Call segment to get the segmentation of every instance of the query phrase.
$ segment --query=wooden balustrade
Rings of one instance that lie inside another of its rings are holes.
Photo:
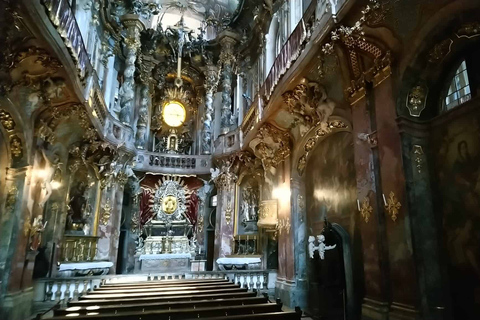
[[[88,236],[65,236],[62,247],[61,254],[60,262],[72,262],[89,261],[93,261],[95,257],[97,247],[98,237]]]

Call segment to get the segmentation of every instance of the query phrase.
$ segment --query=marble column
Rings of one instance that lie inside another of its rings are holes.
[[[217,196],[216,219],[214,249],[214,270],[217,270],[216,260],[227,256],[233,254],[234,246],[234,217],[235,195],[235,185],[234,181],[229,181],[222,185],[217,185],[218,194]]]
[[[148,139],[146,135],[149,122],[150,117],[151,118],[149,105],[150,101],[150,89],[152,85],[152,71],[155,65],[152,57],[142,55],[141,58],[140,79],[141,83],[140,90],[140,103],[138,111],[138,115],[136,137],[136,147],[139,149],[145,149],[145,144]]]
[[[149,88],[148,84],[143,83],[141,86],[140,93],[141,91],[140,104],[138,114],[137,129],[135,137],[136,142],[135,142],[137,149],[145,149],[145,145],[146,137],[145,138],[148,122],[149,114],[148,110]]]
[[[204,186],[198,190],[198,197],[199,201],[197,217],[197,228],[196,232],[197,238],[197,243],[198,249],[201,249],[201,253],[205,253],[205,240],[206,228],[208,224],[208,201],[210,193],[213,188],[214,187],[208,184],[204,184]]]
[[[231,99],[232,91],[233,66],[235,62],[235,56],[234,51],[238,36],[234,33],[226,31],[220,37],[221,51],[220,58],[220,62],[222,65],[222,71],[221,75],[222,81],[222,93],[221,116],[221,133],[224,134],[230,131],[232,124],[232,97]]]
[[[384,208],[385,220],[385,228],[388,235],[386,244],[388,248],[389,270],[389,277],[391,285],[391,309],[389,319],[395,319],[416,318],[416,306],[418,301],[416,273],[413,257],[412,238],[408,207],[406,201],[406,187],[402,156],[401,138],[396,120],[397,116],[392,77],[388,77],[373,89],[373,96],[375,107],[375,117],[377,128],[378,150],[382,191],[388,205]]]
[[[306,307],[308,286],[307,271],[307,228],[305,188],[305,182],[296,174],[296,170],[293,170],[290,184],[291,190],[291,206],[292,226],[294,249],[295,281],[295,298],[292,305],[299,306],[303,309]]]
[[[5,295],[7,291],[14,292],[20,290],[21,283],[27,243],[28,240],[23,232],[24,221],[29,218],[26,208],[26,200],[25,195],[28,195],[27,180],[27,172],[30,167],[23,167],[21,168],[8,168],[6,174],[6,182],[5,187],[1,194],[0,203],[4,204],[0,218],[0,299]]]
[[[388,264],[386,242],[386,234],[384,229],[385,219],[383,214],[382,193],[379,183],[378,160],[378,152],[376,148],[375,139],[360,139],[359,136],[372,133],[376,130],[375,122],[372,118],[372,112],[365,96],[352,105],[352,112],[356,179],[357,185],[357,198],[360,204],[361,212],[357,212],[360,230],[363,256],[365,292],[362,307],[362,316],[367,318],[384,319],[388,318],[389,304],[388,300],[389,294],[387,284]]]
[[[135,81],[134,77],[135,71],[135,63],[137,56],[137,52],[140,46],[140,32],[144,27],[143,23],[139,20],[139,15],[130,14],[122,16],[121,20],[126,28],[126,37],[125,41],[126,49],[126,57],[124,75],[124,81],[119,91],[120,97],[120,105],[121,109],[119,114],[119,118],[121,122],[127,125],[131,125],[131,117],[134,107],[135,85]]]
[[[218,68],[212,65],[207,65],[205,73],[205,113],[203,121],[202,134],[201,154],[206,155],[211,154],[212,150],[212,140],[213,130],[212,125],[214,117],[214,110],[213,106],[214,94],[216,93],[218,82]]]
[[[123,201],[124,187],[122,183],[116,182],[113,187],[103,189],[99,216],[99,220],[97,234],[98,238],[97,252],[95,260],[107,260],[112,262],[115,264],[111,269],[111,273],[115,273],[118,252],[121,218]]]

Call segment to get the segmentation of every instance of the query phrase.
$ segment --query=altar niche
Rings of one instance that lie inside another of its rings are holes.
[[[136,257],[136,272],[153,272],[190,271],[190,260],[195,257],[196,251],[195,238],[195,219],[191,218],[197,214],[188,216],[187,212],[192,191],[187,188],[181,179],[169,180],[161,179],[156,185],[153,194],[153,199],[150,200],[150,208],[154,215],[144,224],[145,238],[140,237]]]

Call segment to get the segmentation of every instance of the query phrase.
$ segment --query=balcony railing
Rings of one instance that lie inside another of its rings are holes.
[[[178,173],[185,174],[206,174],[210,173],[211,163],[211,156],[207,155],[186,155],[166,154],[155,152],[150,152],[147,151],[143,152],[139,152],[138,159],[135,170],[172,174]]]
[[[69,50],[78,70],[81,81],[84,80],[90,71],[91,73],[92,67],[87,52],[84,45],[82,36],[73,11],[71,8],[68,0],[43,0],[42,2],[47,10],[49,19],[57,29],[65,44]]]

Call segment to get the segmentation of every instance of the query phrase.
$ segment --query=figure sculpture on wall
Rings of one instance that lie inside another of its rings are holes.
[[[332,249],[336,248],[336,244],[334,245],[328,246],[324,243],[325,241],[325,236],[322,234],[317,236],[318,245],[314,245],[315,237],[310,235],[308,240],[309,244],[308,247],[309,251],[309,255],[312,260],[313,260],[315,251],[318,251],[321,260],[324,260],[325,256],[325,252],[328,250],[332,250]]]
[[[43,208],[45,204],[48,200],[53,192],[52,181],[54,177],[56,171],[61,164],[57,155],[54,155],[54,159],[52,163],[47,156],[44,149],[40,150],[45,163],[44,175],[43,178],[42,187],[45,191],[43,196],[39,202],[39,206]]]

